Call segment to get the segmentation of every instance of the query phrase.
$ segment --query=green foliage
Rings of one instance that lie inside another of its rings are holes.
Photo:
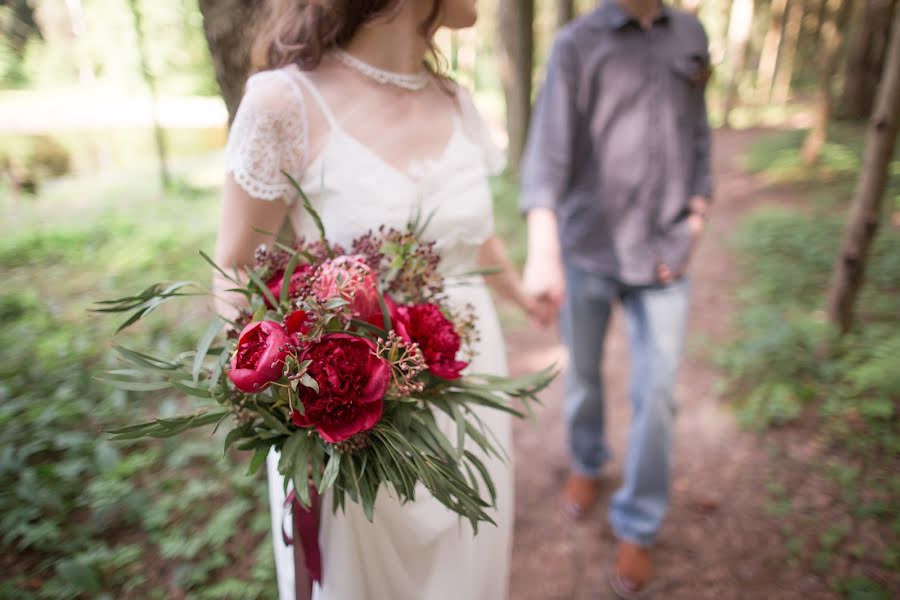
[[[847,198],[858,163],[859,137],[839,129],[833,147],[816,170],[801,166],[798,159],[802,133],[784,133],[760,138],[751,151],[749,163],[769,177],[792,184],[792,189],[814,199],[793,209],[759,209],[741,225],[734,242],[744,283],[739,292],[741,308],[737,318],[737,335],[716,356],[727,377],[727,393],[733,398],[742,425],[760,431],[804,418],[802,430],[803,447],[815,449],[798,462],[793,451],[773,456],[773,479],[770,483],[766,514],[782,521],[790,561],[803,562],[826,578],[846,598],[876,598],[889,597],[879,582],[884,572],[896,572],[895,561],[900,552],[900,513],[896,501],[900,488],[896,474],[900,443],[900,273],[900,230],[886,223],[873,244],[858,305],[859,327],[840,339],[827,324],[823,308],[828,281],[837,256]],[[859,532],[875,530],[881,543],[875,551]],[[799,443],[791,434],[772,438],[791,449]],[[809,502],[825,497],[813,510],[801,510]],[[900,185],[895,172],[891,186]],[[800,534],[811,533],[802,544]]]
[[[13,83],[27,82],[30,87],[55,88],[78,83],[83,71],[91,72],[99,84],[127,88],[143,89],[133,17],[127,3],[119,0],[82,0],[84,27],[79,36],[74,36],[70,13],[63,0],[41,0],[34,3],[39,13],[40,36],[31,36],[22,50],[7,68]],[[196,3],[176,0],[152,1],[138,2],[144,18],[144,34],[152,43],[149,51],[150,69],[157,77],[162,93],[214,95],[218,93],[202,27],[202,17]]]
[[[827,142],[823,149],[819,163],[813,166],[804,165],[800,149],[807,134],[807,130],[792,130],[761,137],[753,144],[744,162],[750,170],[759,173],[771,182],[807,185],[815,183],[828,183],[828,188],[816,189],[816,197],[827,206],[844,205],[852,197],[857,175],[860,169],[864,143],[864,129],[857,125],[838,123],[830,127]],[[889,168],[886,196],[886,204],[894,210],[900,210],[900,146],[898,146]]]
[[[126,417],[168,417],[193,406],[193,401],[177,394],[162,394],[147,403],[139,403],[133,393],[114,390],[94,376],[112,364],[107,345],[113,326],[86,312],[93,300],[112,289],[144,285],[171,276],[209,280],[209,268],[194,259],[197,248],[210,248],[215,224],[215,193],[184,186],[176,197],[158,197],[151,179],[127,174],[121,184],[61,182],[53,192],[3,222],[0,246],[0,274],[5,284],[0,296],[0,540],[4,552],[18,556],[15,569],[0,575],[0,597],[47,598],[97,597],[103,591],[110,597],[215,597],[209,590],[243,590],[233,598],[269,598],[275,596],[265,486],[260,478],[243,476],[244,467],[221,453],[222,439],[200,435],[136,446],[111,443],[100,431],[122,425]],[[163,306],[148,322],[148,333],[161,348],[177,347],[202,334],[195,314],[167,311]],[[163,327],[164,319],[176,326]]]
[[[840,219],[821,214],[809,216],[784,210],[761,210],[749,219],[740,230],[735,242],[747,281],[739,295],[745,307],[738,317],[740,335],[718,359],[730,376],[735,390],[741,390],[740,414],[745,425],[762,426],[787,422],[801,414],[803,405],[812,398],[824,401],[822,413],[837,430],[846,429],[846,417],[851,413],[863,418],[870,428],[864,439],[881,447],[896,447],[891,434],[897,432],[895,405],[900,395],[900,376],[895,362],[900,348],[900,294],[895,283],[900,280],[900,234],[887,228],[873,246],[866,284],[859,302],[865,326],[838,341],[824,320],[822,304],[841,233]]]
[[[837,588],[843,597],[849,600],[888,600],[892,597],[891,592],[886,589],[876,582],[864,576],[855,576],[844,580],[838,584]]]

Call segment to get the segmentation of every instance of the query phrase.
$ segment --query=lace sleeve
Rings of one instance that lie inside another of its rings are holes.
[[[283,199],[290,204],[295,196],[295,191],[282,170],[299,181],[305,166],[308,146],[308,126],[303,95],[285,73],[278,71],[264,71],[250,77],[243,97],[231,127],[225,152],[225,168],[251,197],[267,200]]]
[[[498,175],[507,167],[507,161],[504,151],[495,143],[490,134],[489,128],[475,105],[471,95],[468,90],[458,86],[457,91],[464,127],[467,133],[475,142],[482,149],[486,168],[490,175]]]

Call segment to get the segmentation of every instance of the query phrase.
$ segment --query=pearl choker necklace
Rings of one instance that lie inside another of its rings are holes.
[[[342,49],[335,49],[333,55],[346,66],[379,83],[396,86],[411,91],[418,91],[424,89],[430,81],[430,74],[424,69],[418,73],[412,74],[398,73],[378,68],[364,62]]]

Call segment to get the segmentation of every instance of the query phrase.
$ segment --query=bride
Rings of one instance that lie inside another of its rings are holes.
[[[321,216],[329,239],[342,245],[380,225],[401,228],[415,214],[434,215],[424,236],[436,241],[444,273],[451,278],[483,265],[502,266],[502,272],[489,278],[496,290],[541,321],[546,316],[540,305],[525,294],[498,238],[494,236],[489,175],[500,171],[504,160],[493,145],[468,93],[437,71],[432,37],[439,27],[460,28],[475,24],[477,0],[270,0],[270,19],[258,44],[258,72],[249,79],[225,149],[227,173],[216,256],[218,264],[239,268],[252,263],[255,248],[268,239],[254,230],[277,231],[287,217],[298,236],[315,237],[317,232],[282,171],[299,181]],[[371,524],[357,504],[348,503],[345,511],[331,514],[329,497],[324,499],[319,541],[322,552],[323,580],[313,591],[317,600],[499,600],[506,597],[513,517],[512,465],[485,458],[497,489],[496,526],[484,524],[476,537],[469,525],[419,488],[416,501],[402,506],[387,489],[381,488]],[[495,310],[483,280],[449,286],[450,303],[475,306],[481,337],[471,372],[504,374],[505,350]],[[268,472],[278,584],[281,600],[295,597],[292,550],[282,542],[282,507],[285,497],[275,455],[269,457]],[[481,416],[505,448],[510,450],[511,426],[508,416],[488,410]]]

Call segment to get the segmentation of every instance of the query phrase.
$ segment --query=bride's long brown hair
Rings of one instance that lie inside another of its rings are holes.
[[[354,36],[361,26],[379,17],[389,18],[405,0],[268,0],[268,13],[253,49],[253,70],[273,69],[296,63],[303,70],[314,70],[319,64],[324,53],[329,49],[347,44]],[[432,60],[427,61],[430,69],[435,71],[442,62],[440,56],[431,39],[441,14],[443,0],[432,0],[432,6],[426,19],[420,24],[419,33],[428,43]]]

